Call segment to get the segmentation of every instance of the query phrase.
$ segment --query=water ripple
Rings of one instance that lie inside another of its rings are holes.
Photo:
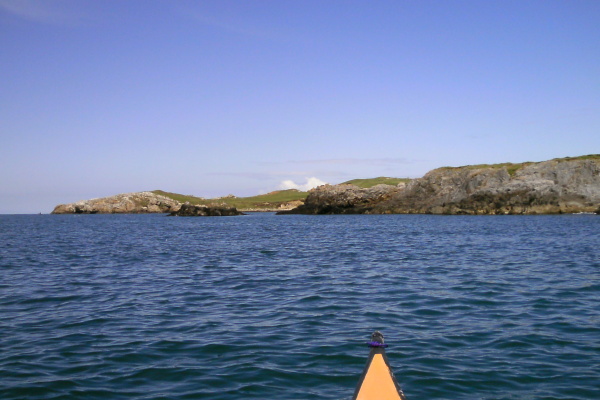
[[[388,356],[409,399],[600,399],[600,245],[600,220],[595,216],[512,217],[374,216],[282,216],[259,214],[236,218],[166,218],[162,216],[0,216],[0,392],[1,399],[267,399],[350,399],[367,357],[366,338],[375,329],[383,330],[390,344]]]

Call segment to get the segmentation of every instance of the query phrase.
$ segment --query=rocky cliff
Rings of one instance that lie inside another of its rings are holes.
[[[353,214],[368,213],[372,211],[375,205],[388,199],[399,192],[405,185],[394,186],[383,184],[377,185],[370,188],[361,188],[357,186],[349,184],[343,184],[339,185],[324,185],[310,191],[305,203],[294,209],[277,213],[280,214]]]
[[[99,213],[103,214],[124,213],[169,213],[179,209],[182,206],[180,202],[161,195],[150,192],[138,192],[134,193],[121,194],[109,197],[81,201],[74,203],[58,205],[52,212],[54,214],[92,214]]]
[[[485,166],[471,166],[452,168],[440,168],[427,173],[423,178],[411,180],[405,187],[394,187],[378,196],[366,196],[364,189],[349,185],[339,186],[322,186],[310,192],[303,207],[299,207],[291,213],[321,214],[326,213],[410,213],[451,214],[545,214],[591,212],[600,212],[600,154],[585,157],[558,159],[536,163],[508,164]]]

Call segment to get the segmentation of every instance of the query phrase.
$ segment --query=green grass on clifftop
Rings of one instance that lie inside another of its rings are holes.
[[[492,168],[497,169],[502,168],[506,168],[510,176],[514,176],[515,173],[520,169],[525,167],[529,165],[535,164],[538,162],[524,162],[520,163],[510,163],[488,164],[484,164],[470,165],[458,167],[444,167],[438,168],[442,170],[445,169],[458,169],[462,168],[469,169],[479,169]],[[587,155],[575,157],[571,157],[557,158],[550,160],[553,161],[560,162],[578,160],[600,160],[600,154],[590,154],[592,155]]]
[[[356,179],[344,182],[341,184],[351,184],[363,188],[369,188],[380,184],[384,184],[393,186],[397,186],[400,183],[407,183],[411,180],[408,178],[400,178],[380,177],[375,178],[365,179]]]
[[[575,157],[568,157],[553,159],[553,161],[563,161],[582,160],[600,160],[600,154],[589,154],[591,155],[587,155]]]
[[[215,205],[234,207],[241,211],[248,210],[269,210],[278,208],[281,205],[292,201],[303,200],[307,197],[308,193],[293,189],[277,191],[266,194],[248,197],[225,197],[208,199],[189,195],[184,195],[157,190],[152,192],[156,194],[165,196],[183,203],[188,202],[192,204]]]

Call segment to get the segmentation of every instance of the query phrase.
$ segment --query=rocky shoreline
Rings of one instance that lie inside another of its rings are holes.
[[[350,185],[322,186],[311,191],[304,205],[282,214],[452,214],[488,215],[523,214],[600,213],[600,154],[575,158],[559,159],[536,163],[512,164],[439,168],[428,173],[422,178],[413,180],[404,186],[366,190]]]
[[[466,214],[474,215],[525,214],[600,213],[600,154],[573,158],[566,158],[534,163],[506,164],[439,168],[429,172],[425,176],[395,185],[381,184],[368,188],[363,188],[350,184],[324,185],[310,191],[305,200],[295,200],[283,202],[258,203],[235,212],[266,211],[275,211],[279,214]],[[163,213],[175,215],[185,204],[163,194],[152,192],[137,192],[55,206],[53,214]],[[229,204],[194,204],[195,209],[182,210],[196,215],[213,214],[228,215]]]

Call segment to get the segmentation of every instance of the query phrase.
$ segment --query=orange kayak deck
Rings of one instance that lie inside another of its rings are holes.
[[[356,389],[352,400],[406,400],[402,391],[394,376],[385,353],[385,346],[383,343],[383,336],[380,332],[375,332],[372,337],[369,345],[371,349],[365,368]]]

